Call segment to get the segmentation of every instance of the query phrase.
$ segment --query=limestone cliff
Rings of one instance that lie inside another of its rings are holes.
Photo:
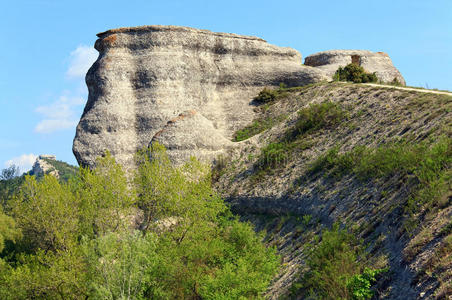
[[[282,82],[290,86],[299,86],[328,79],[321,70],[303,65],[301,55],[293,49],[274,46],[259,38],[176,26],[145,26],[110,30],[99,34],[94,47],[100,52],[97,60],[87,73],[86,80],[89,90],[89,97],[74,140],[73,151],[80,164],[92,166],[98,156],[108,149],[122,165],[133,166],[133,157],[137,150],[148,145],[154,139],[167,146],[170,157],[177,163],[196,153],[208,160],[215,157],[231,145],[230,139],[235,131],[251,121],[255,115],[252,99],[265,86],[275,86]],[[177,118],[180,114],[189,115],[189,119]],[[176,125],[178,130],[169,130]]]

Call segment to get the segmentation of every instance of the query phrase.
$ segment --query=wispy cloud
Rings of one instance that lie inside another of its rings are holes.
[[[54,102],[49,105],[44,106],[40,106],[36,108],[36,112],[43,115],[44,119],[37,124],[34,131],[38,133],[50,133],[61,130],[69,129],[75,127],[78,121],[78,111],[85,101],[82,97],[75,97],[61,96],[58,100]]]
[[[96,50],[92,47],[84,45],[79,45],[75,50],[70,53],[70,64],[65,76],[69,78],[83,78],[91,66],[97,58],[98,54]]]
[[[21,156],[15,157],[5,162],[5,167],[10,167],[8,166],[14,165],[19,167],[21,173],[29,171],[34,163],[37,157],[37,155],[31,153],[29,154],[22,154]]]
[[[66,74],[66,78],[78,81],[80,84],[76,90],[69,91],[65,91],[59,99],[48,105],[44,105],[40,106],[35,109],[37,113],[42,115],[43,119],[35,126],[34,131],[38,133],[48,134],[57,131],[72,129],[76,126],[79,119],[79,114],[81,107],[85,102],[86,94],[86,88],[84,84],[83,79],[87,71],[97,58],[97,52],[94,48],[84,45],[80,45],[75,50],[70,53],[69,64]]]

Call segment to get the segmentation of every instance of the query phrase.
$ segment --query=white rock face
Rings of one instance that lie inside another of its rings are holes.
[[[375,72],[379,80],[388,83],[396,79],[403,85],[405,85],[405,81],[403,77],[400,73],[394,66],[389,56],[383,52],[373,52],[365,50],[331,50],[317,53],[310,55],[305,58],[305,65],[315,67],[324,72],[328,76],[330,80],[338,68],[354,62],[362,66],[367,71],[372,73]]]
[[[55,155],[39,155],[32,167],[31,173],[36,176],[45,174],[49,174],[54,176],[58,178],[59,176],[59,172],[50,164],[45,160],[56,160],[56,159]]]
[[[134,167],[133,159],[136,151],[149,145],[152,140],[158,141],[167,147],[171,158],[177,163],[193,155],[209,161],[233,144],[230,140],[234,132],[252,121],[255,114],[251,100],[266,86],[276,86],[282,82],[290,86],[298,86],[329,79],[319,69],[302,65],[301,55],[293,49],[274,46],[259,38],[173,26],[145,26],[110,30],[99,34],[95,46],[100,55],[88,72],[86,79],[89,91],[89,98],[78,126],[72,150],[81,165],[93,166],[96,158],[109,149],[118,162],[128,167]]]

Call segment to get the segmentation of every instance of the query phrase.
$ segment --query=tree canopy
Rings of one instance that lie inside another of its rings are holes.
[[[163,146],[156,144],[152,149],[140,152],[137,156],[138,170],[132,175],[127,175],[108,153],[97,161],[97,167],[93,170],[81,168],[76,176],[65,183],[48,174],[38,181],[32,176],[26,176],[19,189],[6,201],[5,212],[0,211],[0,298],[5,299],[234,299],[261,298],[278,268],[279,260],[274,249],[265,247],[262,243],[262,235],[256,234],[250,224],[241,222],[233,216],[223,201],[212,189],[209,169],[194,158],[181,167],[172,167]]]

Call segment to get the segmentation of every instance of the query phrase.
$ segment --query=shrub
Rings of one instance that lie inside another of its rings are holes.
[[[268,88],[264,88],[253,100],[259,103],[268,103],[273,101],[277,98],[278,94],[277,90],[270,89]]]
[[[265,118],[261,118],[253,121],[253,123],[249,125],[244,128],[237,131],[234,136],[234,141],[237,142],[245,140],[266,130],[272,127],[279,122],[283,121],[287,117],[286,113],[278,116],[270,116]]]
[[[313,104],[309,105],[309,107],[302,109],[298,112],[298,119],[295,125],[295,135],[304,134],[308,132],[318,130],[322,128],[327,128],[336,125],[343,120],[347,118],[347,113],[343,110],[339,104],[330,101],[326,101],[319,104]]]
[[[344,67],[345,68],[339,67],[334,75],[332,80],[339,81],[350,81],[356,83],[360,83],[377,82],[378,79],[375,73],[367,73],[363,68],[357,64],[351,63]]]
[[[258,163],[259,165],[259,169],[263,170],[272,168],[276,168],[282,165],[284,165],[289,156],[290,152],[290,145],[285,142],[278,142],[274,143],[271,143],[266,146],[262,150]]]
[[[370,299],[372,295],[371,284],[375,280],[375,276],[384,270],[372,270],[366,267],[367,261],[367,256],[363,249],[361,241],[345,229],[341,229],[337,223],[329,230],[324,230],[321,237],[321,241],[317,244],[311,244],[307,245],[308,254],[306,262],[309,269],[302,277],[297,287],[302,289],[304,298],[327,299]]]
[[[383,144],[376,148],[359,146],[346,153],[339,153],[339,147],[333,147],[311,164],[308,173],[313,174],[324,170],[326,175],[339,176],[348,173],[356,175],[359,179],[364,180],[375,178],[383,178],[398,175],[407,180],[411,178],[413,185],[412,196],[408,199],[406,209],[409,214],[414,215],[422,209],[441,205],[440,201],[441,197],[450,187],[452,175],[451,167],[452,161],[452,138],[443,135],[433,143],[426,141],[415,143],[410,143],[403,141],[394,142]]]
[[[260,157],[258,161],[258,170],[269,170],[273,168],[277,168],[286,164],[291,155],[295,149],[299,149],[303,150],[310,147],[310,142],[300,142],[300,136],[325,128],[329,128],[333,127],[348,117],[347,112],[342,109],[340,105],[330,101],[326,101],[319,104],[312,104],[298,112],[298,118],[294,127],[286,132],[284,136],[281,140],[269,144],[261,150]]]
[[[284,83],[280,83],[279,88],[275,89],[270,89],[266,87],[260,92],[259,93],[253,100],[260,104],[263,104],[270,103],[280,98],[286,97],[288,95],[287,90],[290,90]]]

